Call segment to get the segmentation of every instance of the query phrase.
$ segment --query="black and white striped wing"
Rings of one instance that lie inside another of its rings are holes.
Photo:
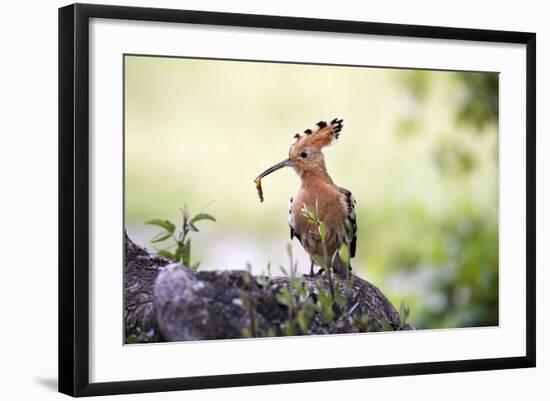
[[[295,237],[301,242],[301,240],[298,234],[296,233],[294,223],[294,217],[292,213],[293,198],[291,197],[289,201],[288,207],[289,211],[288,214],[288,221],[290,229],[290,236],[291,240]]]
[[[354,257],[356,253],[357,233],[357,226],[355,209],[356,201],[352,193],[348,190],[344,188],[340,188],[340,192],[345,195],[345,202],[347,213],[347,219],[345,223],[345,227],[347,231],[347,235],[345,235],[345,239],[348,244],[350,251],[350,257]]]

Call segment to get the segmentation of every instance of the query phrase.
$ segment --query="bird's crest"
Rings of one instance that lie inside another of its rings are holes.
[[[302,149],[306,147],[315,148],[319,150],[334,143],[338,139],[343,126],[343,119],[334,118],[330,123],[324,121],[320,121],[312,128],[304,130],[304,132],[295,134],[293,138],[295,140],[292,144],[291,151],[298,148]]]

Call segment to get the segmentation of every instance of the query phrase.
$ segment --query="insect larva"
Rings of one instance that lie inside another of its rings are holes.
[[[260,201],[261,202],[265,201],[264,200],[263,194],[263,190],[261,184],[261,178],[260,180],[259,178],[254,181],[256,185],[256,187]]]

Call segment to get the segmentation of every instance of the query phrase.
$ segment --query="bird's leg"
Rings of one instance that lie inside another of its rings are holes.
[[[325,270],[324,268],[320,268],[316,274],[314,271],[314,261],[315,260],[311,259],[310,269],[309,276],[308,274],[304,274],[303,277],[311,277],[320,276]]]
[[[316,274],[315,272],[314,274],[313,268],[314,264],[313,259],[311,263],[310,275],[311,277],[316,276],[320,276],[325,270],[324,268],[320,267]]]

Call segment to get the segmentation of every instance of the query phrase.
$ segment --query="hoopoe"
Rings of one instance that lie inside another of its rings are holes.
[[[294,141],[290,147],[288,159],[273,165],[258,176],[257,181],[282,167],[292,167],[301,179],[301,185],[295,196],[290,198],[289,211],[290,239],[296,237],[309,255],[311,260],[310,275],[314,275],[314,257],[324,258],[324,251],[318,227],[304,216],[304,207],[317,214],[318,219],[324,223],[327,229],[326,246],[335,273],[342,275],[346,274],[344,265],[340,259],[338,251],[344,242],[348,245],[350,257],[354,257],[356,251],[357,229],[355,210],[355,199],[350,191],[335,184],[329,175],[326,168],[322,149],[335,142],[338,138],[342,129],[342,119],[335,118],[328,124],[324,121],[318,122],[315,127],[294,135]]]

